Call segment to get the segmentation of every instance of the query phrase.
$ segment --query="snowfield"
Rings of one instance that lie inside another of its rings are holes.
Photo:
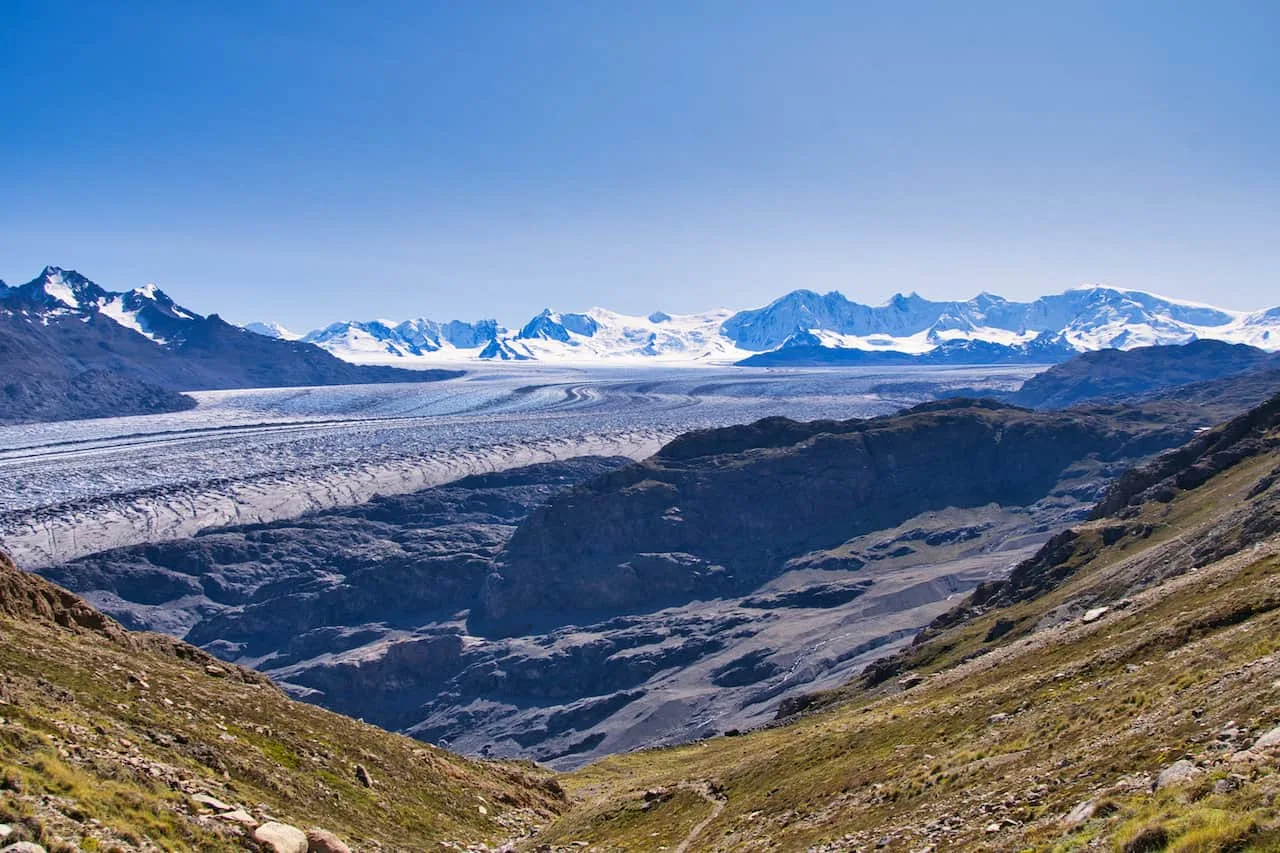
[[[941,371],[868,369],[779,371],[519,367],[512,364],[440,383],[204,392],[193,393],[199,407],[181,413],[0,427],[0,545],[21,564],[33,569],[111,547],[185,537],[212,527],[293,517],[312,510],[362,502],[377,494],[403,494],[477,473],[588,454],[647,456],[678,433],[781,414],[800,420],[879,415],[924,399],[926,387],[992,384],[1011,388],[1035,370],[1026,368],[976,368]]]

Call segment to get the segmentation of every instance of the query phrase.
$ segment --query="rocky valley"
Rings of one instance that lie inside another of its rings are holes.
[[[42,570],[131,627],[167,631],[231,661],[262,670],[299,698],[474,755],[530,758],[568,768],[605,755],[756,727],[770,721],[781,704],[809,691],[841,685],[872,661],[895,650],[977,584],[998,578],[1090,508],[1113,478],[1134,462],[1191,438],[1198,426],[1184,411],[1036,413],[999,403],[959,400],[927,404],[891,417],[800,423],[780,418],[684,435],[641,463],[619,458],[584,458],[465,478],[449,485],[278,522],[207,531],[191,539],[109,550]]]
[[[180,625],[238,637],[205,642],[223,658],[255,655],[289,692],[347,692],[350,713],[406,712],[415,733],[439,737],[453,724],[461,747],[490,754],[479,762],[290,700],[263,676],[164,635],[133,633],[81,600],[0,560],[0,759],[0,832],[50,849],[355,849],[656,850],[1271,850],[1280,840],[1275,804],[1280,796],[1280,647],[1275,622],[1280,604],[1280,397],[1212,429],[1161,424],[1158,417],[1091,413],[1075,425],[1077,441],[1098,442],[1088,462],[1071,461],[1041,499],[1024,506],[989,504],[933,510],[785,561],[777,577],[721,596],[527,634],[481,630],[496,566],[512,566],[516,538],[604,484],[712,458],[778,457],[810,443],[812,427],[776,422],[687,437],[641,465],[605,458],[535,466],[299,521],[213,532],[150,552],[137,548],[59,568],[122,584],[115,598],[97,597],[137,626],[158,615],[128,584],[181,591]],[[882,419],[823,425],[822,435],[925,429],[959,418],[1033,435],[1063,415],[957,401]],[[627,752],[626,731],[654,740],[654,719],[679,717],[709,684],[721,691],[705,705],[739,709],[752,730],[675,727],[681,746]],[[429,582],[397,585],[407,596],[391,618],[359,624],[376,565],[395,567],[398,551],[435,564]],[[531,765],[494,762],[494,754],[523,745],[570,769],[600,743],[616,754],[554,778]],[[1169,440],[1182,428],[1187,441],[1118,477],[1098,475],[1126,449]],[[352,623],[336,631],[308,629],[299,600]],[[328,577],[307,564],[334,547],[344,556]],[[812,632],[809,657],[777,653],[801,632]],[[809,689],[776,689],[782,659]],[[737,566],[723,541],[709,539],[704,554]],[[585,512],[617,513],[616,502],[587,501]],[[275,604],[292,627],[267,631]]]

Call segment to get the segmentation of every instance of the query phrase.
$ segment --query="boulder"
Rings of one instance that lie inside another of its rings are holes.
[[[326,830],[320,829],[312,829],[307,831],[306,836],[308,844],[308,853],[351,853],[350,848],[334,834]]]
[[[233,811],[235,807],[207,794],[199,793],[192,796],[192,801],[198,805],[208,808],[216,812],[228,812]]]
[[[0,853],[47,853],[46,848],[36,843],[24,841],[20,841],[0,849]]]
[[[297,828],[290,825],[277,822],[268,822],[257,827],[253,833],[253,838],[262,848],[265,853],[308,853],[309,844],[307,835]]]
[[[1061,822],[1064,827],[1068,829],[1074,829],[1084,824],[1093,817],[1097,809],[1096,803],[1091,800],[1087,800],[1080,803],[1076,806],[1064,817]]]
[[[1159,773],[1156,783],[1156,789],[1160,790],[1171,785],[1177,785],[1188,781],[1203,772],[1189,760],[1184,759],[1171,764]]]
[[[1258,738],[1253,747],[1254,750],[1280,750],[1280,726],[1277,726],[1264,734]]]
[[[217,819],[223,820],[241,825],[251,829],[258,825],[258,821],[243,809],[238,808],[227,812],[216,814]]]
[[[373,781],[371,776],[367,769],[361,764],[357,764],[355,768],[355,776],[358,782],[364,787],[369,788],[373,788]]]

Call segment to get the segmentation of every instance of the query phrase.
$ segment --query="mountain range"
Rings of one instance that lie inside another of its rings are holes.
[[[1235,311],[1111,287],[1087,286],[1021,303],[985,292],[965,301],[932,301],[915,294],[897,294],[878,307],[857,303],[836,292],[793,291],[758,309],[673,315],[659,311],[638,317],[595,307],[583,313],[561,313],[546,309],[519,328],[507,328],[495,320],[438,322],[433,320],[338,322],[300,336],[276,324],[252,323],[245,328],[274,337],[311,342],[351,362],[393,364],[471,361],[611,362],[749,365],[1055,363],[1085,351],[1187,343],[1201,338],[1243,343],[1267,350],[1280,349],[1280,307],[1252,312]]]
[[[254,335],[213,315],[203,316],[181,306],[153,284],[123,292],[108,291],[76,271],[47,266],[35,279],[14,288],[0,282],[0,372],[5,377],[0,388],[0,423],[138,414],[189,409],[195,401],[179,392],[212,389],[429,381],[459,375],[445,370],[405,370],[384,366],[353,365],[312,344]]]

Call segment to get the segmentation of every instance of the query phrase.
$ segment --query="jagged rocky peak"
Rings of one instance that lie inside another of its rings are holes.
[[[589,314],[568,313],[564,314],[552,312],[548,307],[530,321],[519,332],[517,337],[521,339],[538,339],[553,340],[565,343],[572,343],[571,333],[589,338],[599,330],[599,323]]]
[[[0,291],[9,307],[32,311],[89,310],[101,299],[107,298],[110,294],[98,285],[74,270],[67,270],[54,266],[46,266],[36,278],[22,285]]]

